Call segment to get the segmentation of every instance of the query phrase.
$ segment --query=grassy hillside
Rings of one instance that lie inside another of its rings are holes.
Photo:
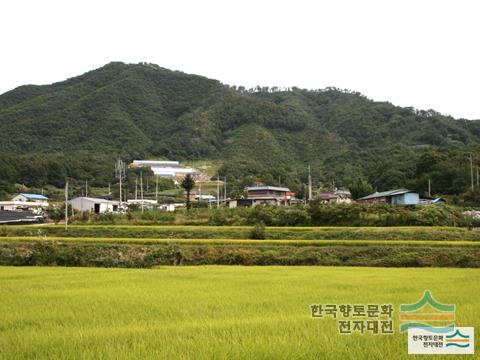
[[[115,159],[122,158],[126,161],[141,158],[176,159],[185,161],[209,161],[219,165],[219,173],[230,181],[229,192],[240,191],[244,185],[258,179],[275,185],[279,181],[301,192],[306,181],[306,166],[311,164],[315,185],[350,186],[358,177],[364,177],[378,189],[401,186],[415,187],[422,191],[426,190],[426,180],[432,179],[434,193],[459,194],[467,189],[469,178],[466,155],[473,151],[476,161],[480,134],[479,121],[458,120],[430,111],[418,111],[368,99],[358,93],[329,89],[311,91],[293,88],[288,91],[264,88],[253,91],[224,85],[215,80],[165,69],[151,64],[135,64],[111,63],[101,68],[59,83],[43,86],[22,86],[0,96],[0,191],[13,191],[13,182],[39,187],[49,184],[61,187],[68,176],[74,184],[89,179],[92,185],[105,186],[114,182],[113,167]]]

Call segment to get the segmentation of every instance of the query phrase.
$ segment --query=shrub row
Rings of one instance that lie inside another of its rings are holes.
[[[362,246],[326,246],[322,247],[306,246],[301,247],[270,245],[247,246],[243,245],[177,245],[160,244],[148,245],[131,244],[81,243],[64,243],[47,241],[17,242],[0,242],[0,265],[29,266],[71,266],[149,268],[164,265],[315,265],[342,266],[410,267],[480,267],[480,248],[429,246],[392,246],[384,245]]]

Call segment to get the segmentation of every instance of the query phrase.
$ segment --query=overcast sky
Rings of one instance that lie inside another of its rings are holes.
[[[207,76],[231,85],[297,86],[304,88],[321,88],[332,86],[358,91],[375,100],[389,101],[397,105],[436,110],[444,114],[480,120],[480,2],[461,0],[374,0],[286,1],[248,0],[236,1],[184,0],[158,1],[22,0],[11,0],[0,3],[0,94],[23,84],[47,84],[78,75],[113,61],[132,63],[146,61],[171,69]]]

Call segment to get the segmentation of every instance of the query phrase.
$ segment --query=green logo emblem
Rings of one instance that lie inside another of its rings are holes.
[[[455,304],[443,304],[434,299],[429,290],[425,290],[423,297],[413,304],[402,304],[400,307],[400,332],[406,332],[410,328],[439,327],[443,327],[446,332],[451,331],[455,324]]]

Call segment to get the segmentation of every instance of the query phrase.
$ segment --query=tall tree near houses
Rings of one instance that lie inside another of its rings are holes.
[[[192,174],[187,174],[184,178],[181,183],[181,187],[186,191],[186,205],[188,211],[191,207],[190,194],[195,185],[195,181],[191,175]]]
[[[353,199],[357,199],[366,196],[370,194],[374,191],[373,187],[370,184],[364,177],[360,177],[355,180],[353,184],[350,185],[349,189],[351,193]]]

